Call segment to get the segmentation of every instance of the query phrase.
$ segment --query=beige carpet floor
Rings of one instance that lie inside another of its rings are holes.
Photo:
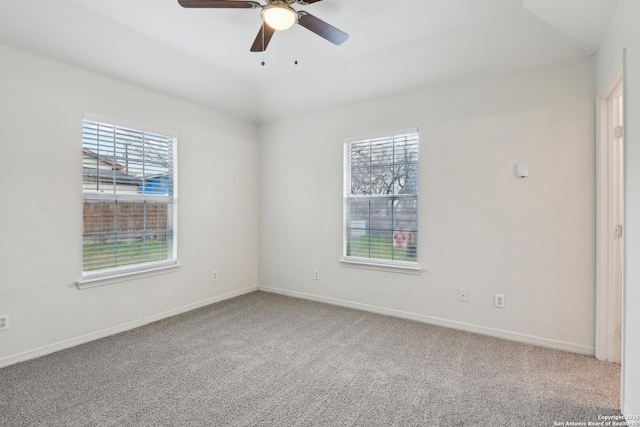
[[[26,362],[0,369],[0,426],[474,426],[552,426],[556,423],[597,421],[600,415],[619,415],[620,367],[588,357],[386,316],[260,292],[255,292],[97,341]]]

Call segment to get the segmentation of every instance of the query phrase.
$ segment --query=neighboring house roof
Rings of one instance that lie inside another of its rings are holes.
[[[104,156],[99,156],[93,151],[83,147],[83,155],[89,158],[95,159],[99,162],[111,166],[111,169],[101,169],[97,167],[83,167],[83,176],[86,178],[94,178],[101,182],[110,183],[114,183],[122,185],[133,185],[138,186],[144,183],[144,179],[126,173],[124,166]]]
[[[83,176],[85,177],[94,178],[101,182],[114,182],[114,178],[117,184],[140,185],[145,181],[141,178],[136,177],[125,173],[119,170],[108,170],[93,168],[83,167]]]
[[[148,175],[144,177],[144,180],[159,179],[166,179],[170,178],[170,173],[168,172],[165,173],[152,175]]]
[[[96,167],[83,167],[83,176],[91,178],[95,178],[102,182],[112,182],[115,178],[116,184],[137,185],[141,185],[151,180],[165,180],[170,177],[170,173],[168,172],[140,177],[127,173],[125,167],[118,163],[104,156],[99,156],[93,151],[83,147],[83,155],[89,158],[96,159],[99,163],[109,165],[110,169],[103,169]]]
[[[117,170],[123,170],[124,166],[121,165],[112,160],[102,156],[98,156],[95,152],[89,149],[85,148],[83,148],[83,154],[89,157],[97,159],[102,162],[106,164],[108,164],[112,166]]]

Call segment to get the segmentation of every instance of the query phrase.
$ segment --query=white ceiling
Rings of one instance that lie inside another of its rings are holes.
[[[374,0],[326,0],[307,6],[295,5],[296,9],[305,10],[350,34],[350,39],[342,46],[335,46],[301,27],[276,33],[265,54],[248,52],[261,24],[259,11],[248,9],[183,9],[173,0],[1,0],[0,5],[0,43],[18,48],[255,121],[264,121],[409,90],[420,86],[531,67],[574,58],[596,51],[618,0]]]

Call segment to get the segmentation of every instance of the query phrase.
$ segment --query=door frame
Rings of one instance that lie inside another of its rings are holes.
[[[616,271],[616,256],[622,257],[613,243],[616,230],[612,227],[614,211],[612,207],[616,196],[613,190],[613,179],[614,145],[612,141],[614,137],[609,105],[610,100],[624,83],[622,67],[615,75],[608,86],[597,101],[597,106],[596,183],[596,319],[595,356],[600,360],[611,362],[623,359],[623,333],[620,338],[620,354],[616,357],[615,339],[616,329],[615,323],[623,324],[623,282],[618,293],[615,286],[616,274],[622,275],[623,271]],[[624,201],[624,193],[620,192],[620,196]],[[624,159],[620,166],[624,167]],[[619,185],[624,186],[622,180]]]

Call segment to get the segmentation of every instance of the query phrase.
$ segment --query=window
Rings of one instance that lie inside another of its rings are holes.
[[[344,260],[404,266],[417,266],[418,196],[418,134],[415,130],[387,134],[377,137],[360,138],[346,141],[344,145]]]
[[[83,278],[118,274],[139,270],[145,270],[175,264],[177,243],[176,234],[176,217],[177,209],[176,186],[176,138],[170,135],[144,130],[109,119],[86,116],[83,125]]]

